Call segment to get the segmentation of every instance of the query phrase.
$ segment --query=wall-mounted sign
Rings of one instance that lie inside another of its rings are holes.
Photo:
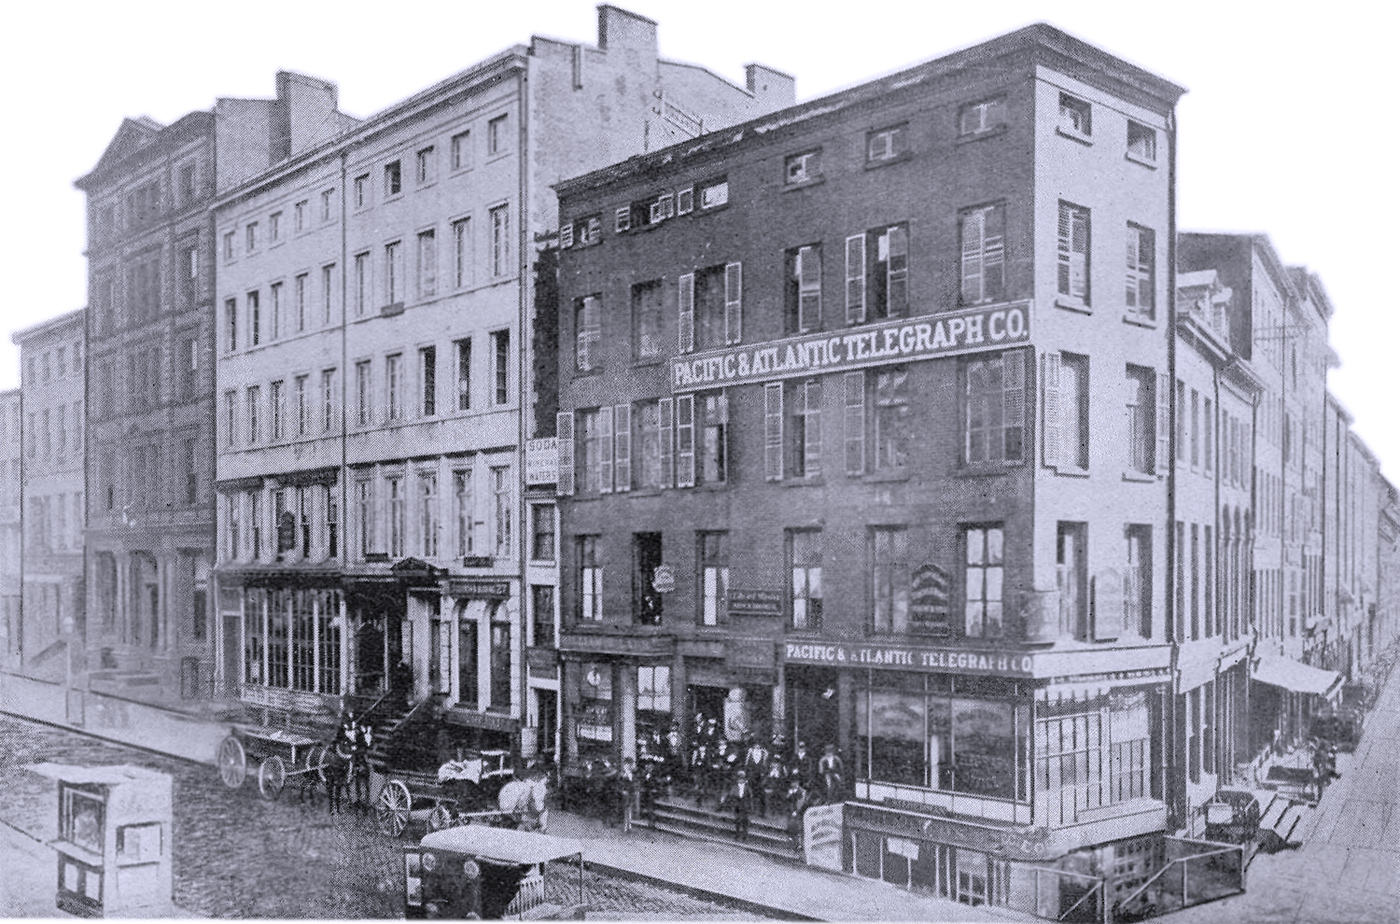
[[[813,375],[1018,346],[1031,340],[1031,302],[1024,301],[1003,305],[946,312],[912,319],[900,319],[833,332],[826,332],[753,345],[677,357],[671,360],[671,391],[683,392],[804,375]]]
[[[659,593],[672,593],[676,588],[674,568],[667,564],[656,565],[653,575],[653,588]]]
[[[730,615],[767,616],[781,616],[783,603],[782,593],[773,590],[735,587],[731,586],[728,591],[728,611]]]
[[[789,641],[784,644],[784,659],[789,663],[913,670],[920,671],[1009,676],[1033,676],[1034,655],[1027,653],[990,650],[835,643],[806,643]]]
[[[525,465],[525,480],[527,485],[553,484],[557,482],[558,466],[558,441],[557,437],[526,440]]]
[[[511,586],[509,581],[503,580],[480,580],[455,578],[449,582],[449,590],[454,596],[491,599],[508,599],[511,594]]]

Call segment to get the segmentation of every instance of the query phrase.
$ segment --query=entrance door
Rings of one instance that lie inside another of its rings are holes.
[[[543,764],[552,764],[555,759],[555,753],[557,718],[557,693],[552,690],[535,690],[537,699],[537,734],[536,751],[539,761]]]

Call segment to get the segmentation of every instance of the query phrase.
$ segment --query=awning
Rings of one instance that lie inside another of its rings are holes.
[[[1330,700],[1340,689],[1343,679],[1340,673],[1314,667],[1286,657],[1266,654],[1259,656],[1253,667],[1251,675],[1254,680],[1295,692],[1318,695]]]

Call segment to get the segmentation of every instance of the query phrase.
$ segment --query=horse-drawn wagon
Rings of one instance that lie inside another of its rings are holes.
[[[511,779],[510,752],[503,749],[464,753],[461,759],[445,761],[435,770],[400,767],[386,767],[384,780],[375,803],[375,816],[381,830],[391,836],[399,836],[411,821],[422,821],[433,831],[479,818],[485,820],[500,814],[495,807],[500,790]]]
[[[275,800],[280,794],[289,776],[316,774],[324,781],[329,748],[311,736],[292,730],[236,723],[218,747],[216,760],[221,780],[229,788],[236,789],[242,786],[248,773],[250,758],[259,759],[256,775],[259,792],[266,799]]]

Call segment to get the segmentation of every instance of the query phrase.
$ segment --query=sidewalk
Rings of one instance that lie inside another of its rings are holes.
[[[1005,908],[976,907],[908,890],[886,883],[782,862],[736,846],[691,840],[638,827],[627,833],[593,819],[551,809],[548,833],[583,841],[585,861],[594,868],[677,887],[697,897],[742,902],[750,910],[772,917],[802,920],[960,922],[999,922],[1040,920]]]

